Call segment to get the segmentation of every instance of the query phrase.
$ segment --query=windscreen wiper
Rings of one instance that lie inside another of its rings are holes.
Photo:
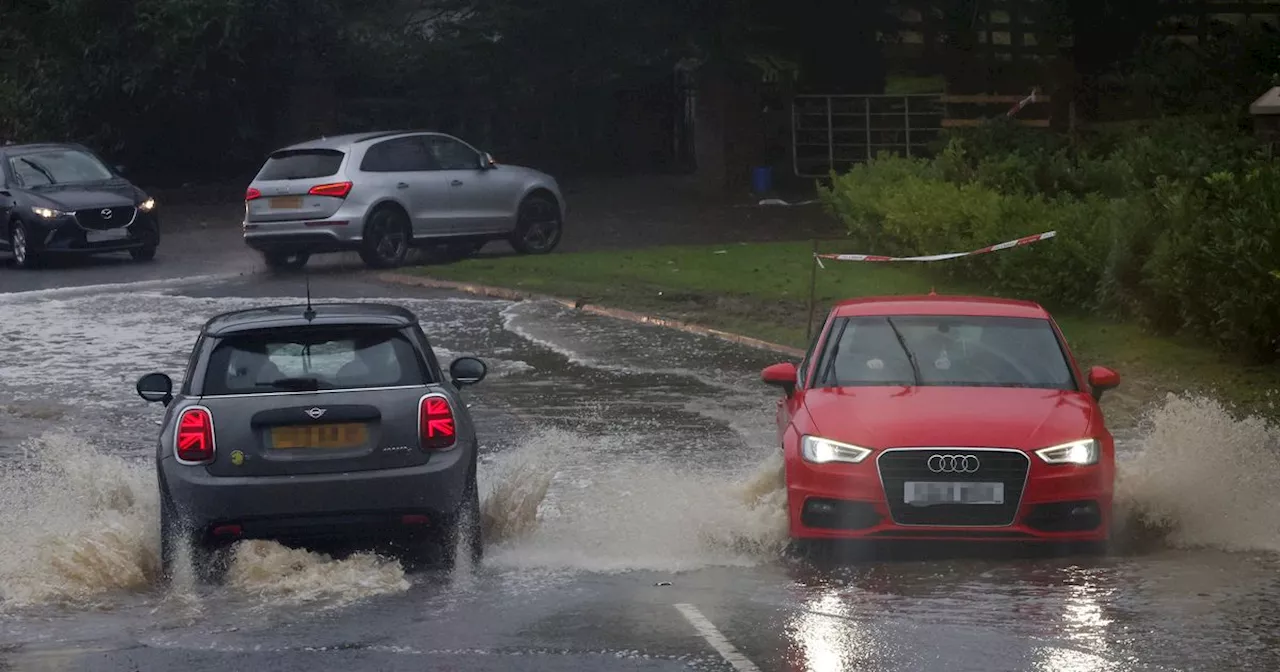
[[[48,180],[50,185],[59,184],[53,176],[47,169],[36,163],[26,158],[21,158],[20,161],[41,173]]]
[[[828,354],[827,364],[822,376],[822,381],[825,385],[828,381],[835,383],[836,388],[840,386],[838,379],[835,373],[835,362],[839,353],[841,340],[844,332],[848,325],[847,319],[841,326],[839,333],[835,335],[835,341],[830,352]]]
[[[896,326],[891,318],[885,317],[886,321],[894,332],[895,336],[908,359],[913,372],[914,383],[917,387],[922,385],[922,376],[915,356],[908,346],[903,335]]]
[[[321,381],[317,378],[313,377],[292,377],[290,378],[282,378],[267,382],[260,382],[256,385],[263,387],[271,387],[296,391],[310,391],[319,390]]]

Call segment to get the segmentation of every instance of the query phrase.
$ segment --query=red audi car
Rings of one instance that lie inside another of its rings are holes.
[[[1108,540],[1114,481],[1114,444],[1097,402],[1104,391],[1119,386],[1119,374],[1101,366],[1082,372],[1051,315],[1036,303],[988,298],[931,296],[858,298],[836,304],[800,366],[785,362],[765,368],[762,380],[785,391],[777,412],[778,437],[784,452],[791,539],[799,541],[842,539],[903,539],[1080,542],[1093,546]]]

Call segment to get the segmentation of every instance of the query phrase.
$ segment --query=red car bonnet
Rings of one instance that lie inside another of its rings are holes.
[[[822,437],[872,448],[895,446],[983,446],[1034,449],[1089,437],[1096,409],[1087,393],[1047,389],[1011,388],[860,386],[837,388],[820,388],[803,391],[804,405],[815,426],[809,429]]]

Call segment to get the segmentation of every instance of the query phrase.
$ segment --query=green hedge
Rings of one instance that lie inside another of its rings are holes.
[[[1100,134],[1073,145],[1049,134],[996,127],[953,138],[934,160],[885,155],[833,178],[831,187],[822,189],[823,202],[846,224],[851,238],[875,254],[919,254],[968,249],[1055,229],[1059,237],[1038,245],[945,263],[945,271],[983,284],[993,293],[1026,297],[1060,309],[1075,309],[1137,319],[1159,332],[1192,334],[1263,363],[1280,360],[1280,283],[1271,275],[1280,252],[1280,168],[1259,157],[1251,142],[1228,122],[1195,120],[1163,122],[1138,129],[1131,127]]]

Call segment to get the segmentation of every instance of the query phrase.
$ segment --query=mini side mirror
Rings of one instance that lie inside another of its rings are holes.
[[[497,164],[491,154],[487,152],[483,152],[480,156],[480,170],[489,170],[495,168]]]
[[[450,366],[450,374],[454,386],[459,388],[481,382],[487,374],[487,366],[479,359],[472,357],[460,357],[452,362]]]
[[[173,397],[172,393],[173,383],[168,375],[161,373],[150,373],[140,378],[135,386],[139,396],[146,401],[153,403],[159,402],[166,406],[172,401]]]
[[[787,396],[789,397],[794,393],[797,381],[797,367],[791,363],[780,363],[767,367],[762,371],[761,378],[766,384],[782,388]]]
[[[117,164],[115,167],[117,173],[123,176],[127,171],[125,166],[121,164]]]
[[[1104,392],[1119,386],[1121,382],[1119,374],[1113,370],[1106,367],[1098,366],[1094,366],[1089,370],[1088,379],[1092,395],[1095,400],[1100,400]]]

